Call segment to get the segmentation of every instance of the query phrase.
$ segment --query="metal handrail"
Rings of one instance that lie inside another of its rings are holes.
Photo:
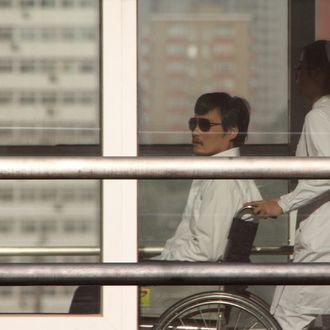
[[[330,158],[307,158],[285,157],[278,159],[267,157],[214,158],[204,157],[120,157],[116,158],[100,157],[2,157],[0,164],[0,179],[154,179],[158,178],[167,179],[209,178],[218,179],[228,179],[269,178],[282,179],[287,178],[330,179]],[[330,284],[330,264],[305,263],[299,264],[228,264],[161,262],[143,263],[64,264],[0,264],[0,285],[81,285],[85,284],[100,285],[168,285],[235,284],[264,285],[293,284],[297,285],[312,284]]]
[[[267,157],[248,157],[230,158],[208,157],[1,157],[0,168],[0,179],[158,179],[189,179],[193,178],[200,179],[206,178],[221,179],[229,179],[270,178],[275,179],[294,178],[317,179],[330,179],[330,158],[283,157],[279,158]]]
[[[270,264],[245,264],[197,262],[154,262],[136,263],[71,264],[0,264],[0,285],[121,285],[233,285],[237,284],[256,285],[278,285],[282,284],[301,285],[330,285],[330,263]]]

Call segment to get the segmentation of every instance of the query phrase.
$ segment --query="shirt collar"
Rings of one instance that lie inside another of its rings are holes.
[[[224,151],[217,154],[212,155],[212,157],[239,157],[240,155],[239,148],[237,147],[233,148],[232,148]]]
[[[323,96],[316,101],[313,105],[313,109],[315,107],[317,107],[321,105],[326,102],[329,102],[330,100],[330,95],[325,95]]]

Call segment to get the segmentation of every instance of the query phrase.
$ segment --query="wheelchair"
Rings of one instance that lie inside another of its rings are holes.
[[[153,328],[155,330],[177,329],[184,330],[241,330],[250,329],[259,330],[263,329],[272,330],[281,330],[280,326],[273,316],[269,312],[269,307],[267,303],[257,296],[247,291],[245,287],[229,287],[225,286],[219,291],[203,292],[192,295],[180,300],[162,313]],[[248,262],[258,225],[258,221],[253,214],[252,207],[243,207],[234,216],[228,237],[228,243],[222,262]]]

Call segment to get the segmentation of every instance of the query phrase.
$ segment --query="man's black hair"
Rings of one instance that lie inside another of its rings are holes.
[[[215,92],[213,93],[209,93],[203,94],[197,99],[194,110],[195,114],[204,115],[210,111],[217,110],[221,116],[224,131],[227,131],[231,128],[237,127],[238,131],[237,137],[233,141],[235,148],[244,144],[247,137],[247,135],[250,117],[250,106],[248,102],[244,99],[236,96],[232,96],[227,93],[223,92]]]
[[[318,69],[322,71],[326,76],[324,91],[329,94],[330,90],[330,62],[328,57],[326,47],[327,49],[327,40],[318,40],[306,45],[303,49],[303,61],[308,69],[311,70]]]

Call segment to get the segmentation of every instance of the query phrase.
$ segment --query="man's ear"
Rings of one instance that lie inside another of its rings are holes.
[[[230,139],[230,141],[234,140],[237,136],[239,132],[239,131],[237,127],[232,127],[227,130],[227,134]]]

